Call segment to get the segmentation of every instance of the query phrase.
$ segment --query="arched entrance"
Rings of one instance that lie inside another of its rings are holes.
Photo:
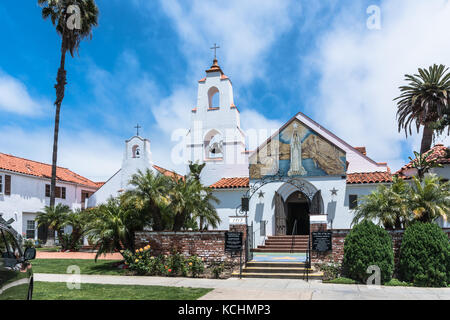
[[[300,191],[296,191],[289,196],[285,202],[286,222],[286,235],[308,235],[310,228],[310,221],[309,212],[310,206],[308,198]]]
[[[297,181],[302,183],[301,184],[285,183],[276,191],[274,196],[275,212],[275,218],[274,235],[308,235],[310,230],[310,214],[323,214],[323,200],[321,195],[321,191],[316,189],[314,185],[305,181]]]

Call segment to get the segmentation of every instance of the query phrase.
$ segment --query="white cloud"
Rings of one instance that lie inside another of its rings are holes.
[[[105,181],[113,175],[121,166],[123,147],[123,141],[115,137],[107,136],[103,136],[96,132],[90,131],[83,131],[79,132],[63,132],[60,136],[58,150],[58,166],[68,168],[73,171],[94,181]],[[53,140],[53,132],[51,127],[34,130],[26,130],[16,127],[1,127],[0,130],[0,152],[6,153],[32,160],[41,162],[51,164]]]
[[[160,3],[165,12],[174,23],[175,28],[183,43],[183,51],[194,70],[200,70],[205,67],[205,57],[213,55],[208,49],[216,42],[222,47],[218,50],[219,63],[226,66],[226,71],[243,83],[249,83],[255,78],[264,76],[265,65],[265,59],[270,52],[271,47],[280,35],[289,30],[293,23],[293,18],[300,8],[298,3],[286,0],[271,1],[267,0],[249,0],[209,1],[195,0],[188,3],[175,0],[161,0]]]
[[[443,63],[450,67],[450,42],[446,41],[450,27],[450,2],[442,0],[428,1],[404,0],[406,1],[384,1],[381,6],[381,30],[370,30],[366,28],[366,21],[360,18],[366,9],[359,6],[346,8],[330,25],[334,26],[320,37],[318,51],[311,54],[310,59],[321,76],[319,84],[319,96],[311,109],[314,114],[314,118],[342,138],[357,146],[367,146],[368,154],[378,161],[388,161],[392,169],[397,169],[405,160],[402,155],[402,148],[418,150],[420,146],[420,136],[414,135],[405,142],[404,132],[397,133],[396,104],[392,99],[399,95],[398,85],[403,84],[404,74],[416,73],[418,67],[427,67],[435,63]]]
[[[12,113],[29,116],[33,116],[41,114],[43,110],[51,104],[48,100],[35,97],[31,97],[26,86],[19,80],[0,71],[0,110]]]

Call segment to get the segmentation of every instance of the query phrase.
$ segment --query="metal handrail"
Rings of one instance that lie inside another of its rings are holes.
[[[308,243],[307,254],[305,264],[306,281],[308,282],[309,280],[309,270],[311,267],[311,234],[309,234],[308,237]]]
[[[294,225],[292,231],[292,237],[291,248],[290,252],[293,253],[295,242],[295,236],[297,229],[297,218],[294,222]]]

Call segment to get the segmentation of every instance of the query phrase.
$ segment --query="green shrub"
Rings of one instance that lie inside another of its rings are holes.
[[[412,286],[412,284],[407,282],[401,281],[397,279],[394,278],[392,279],[388,282],[387,282],[383,285],[388,286]]]
[[[367,273],[368,267],[374,265],[380,267],[381,277],[381,284],[391,280],[394,267],[394,257],[392,245],[392,240],[389,234],[382,228],[369,221],[366,220],[361,223],[355,225],[345,239],[344,246],[343,271],[344,275],[359,282],[364,283],[371,274]]]
[[[342,272],[342,266],[340,263],[332,262],[327,262],[329,263],[325,263],[318,265],[319,270],[323,272],[323,276],[322,279],[327,281],[339,278]]]
[[[225,267],[223,262],[219,263],[220,262],[216,262],[211,265],[211,269],[212,275],[213,275],[215,279],[219,279],[221,274],[223,273]]]
[[[73,235],[68,233],[63,233],[65,234],[60,235],[59,239],[62,251],[70,250],[71,251],[78,251],[82,248],[82,243],[80,239],[73,237]]]
[[[328,280],[323,280],[323,283],[340,284],[357,284],[357,280],[356,282],[355,280],[343,277],[339,277],[334,279]]]
[[[187,269],[186,260],[184,256],[179,253],[174,253],[171,254],[173,255],[168,256],[167,260],[167,264],[168,275],[171,276],[186,276],[187,274]]]
[[[204,272],[204,264],[202,259],[195,255],[193,256],[192,256],[187,259],[188,269],[188,270],[194,278],[197,277]]]
[[[404,234],[400,250],[399,265],[399,275],[401,280],[414,283],[415,286],[438,287],[446,287],[450,282],[450,246],[448,237],[437,224],[416,222],[407,228]]]

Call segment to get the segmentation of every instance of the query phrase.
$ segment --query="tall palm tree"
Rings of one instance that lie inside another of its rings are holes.
[[[440,178],[433,174],[424,177],[422,181],[413,176],[412,191],[409,201],[409,206],[414,215],[415,220],[423,222],[432,222],[441,216],[445,219],[450,219],[450,182],[442,182]]]
[[[65,225],[67,218],[71,211],[69,206],[58,203],[55,207],[45,206],[44,210],[38,214],[36,220],[39,226],[47,226],[50,231],[48,234],[47,245],[54,245],[55,241],[55,231],[60,231]]]
[[[129,182],[129,184],[135,188],[127,191],[123,196],[129,201],[134,202],[136,207],[146,212],[151,219],[151,223],[153,231],[162,231],[167,227],[166,222],[163,216],[163,208],[168,205],[168,197],[171,178],[158,173],[155,175],[149,168],[144,172],[138,170],[137,174],[134,174]]]
[[[364,197],[360,205],[357,207],[355,216],[352,223],[356,224],[363,220],[377,221],[387,229],[403,229],[407,223],[411,220],[408,204],[409,187],[407,183],[402,179],[394,177],[392,186],[380,185],[377,189],[370,194]]]
[[[412,75],[405,75],[405,80],[409,84],[399,87],[401,95],[396,97],[398,110],[397,109],[398,130],[404,129],[407,136],[412,134],[411,126],[415,124],[418,132],[421,125],[424,127],[421,145],[420,153],[424,153],[430,149],[433,140],[434,128],[436,128],[436,124],[444,120],[445,116],[449,112],[450,98],[450,74],[444,65],[437,65],[435,64],[427,69],[418,68],[418,74]]]
[[[55,115],[54,135],[52,161],[52,170],[50,194],[50,207],[54,207],[55,203],[56,168],[57,164],[57,156],[60,114],[60,110],[62,102],[64,98],[66,81],[66,76],[65,63],[66,53],[69,51],[72,57],[78,50],[81,40],[88,38],[92,38],[92,28],[97,25],[99,12],[94,0],[38,0],[38,4],[42,7],[42,15],[43,19],[50,18],[52,23],[55,27],[57,33],[62,37],[60,66],[57,75],[57,82],[55,86],[56,92],[56,100],[54,103],[56,108]],[[72,5],[77,6],[80,11],[80,26],[68,26],[68,18],[75,13],[68,12],[68,8]]]

